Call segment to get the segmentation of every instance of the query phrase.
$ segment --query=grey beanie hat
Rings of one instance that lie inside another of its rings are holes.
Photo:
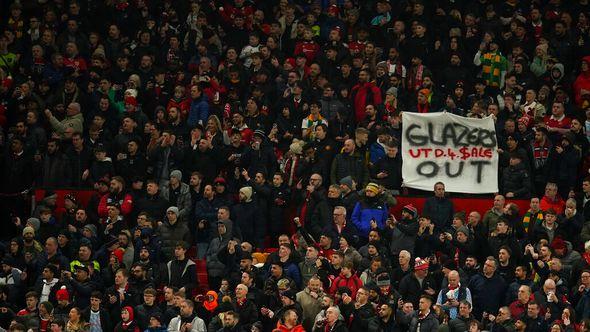
[[[180,181],[182,181],[182,172],[179,170],[173,170],[170,174],[171,179],[172,177],[176,178]]]
[[[179,211],[178,207],[174,206],[172,206],[167,209],[167,212],[172,212],[177,216],[179,215]]]

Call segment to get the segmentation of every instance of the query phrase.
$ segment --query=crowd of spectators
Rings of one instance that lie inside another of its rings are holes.
[[[0,329],[11,331],[227,331],[342,332],[443,331],[590,331],[590,323],[590,59],[590,0],[0,0],[0,197],[2,230],[0,246]],[[417,193],[403,186],[400,154],[401,112],[447,112],[471,118],[494,117],[499,155],[499,188],[485,213],[457,210],[442,181],[435,184],[422,209],[407,203],[399,216],[392,212],[399,196]],[[46,189],[32,206],[28,199],[35,188]],[[68,190],[63,202],[57,202],[56,190]],[[80,200],[80,192],[93,191],[88,202]]]

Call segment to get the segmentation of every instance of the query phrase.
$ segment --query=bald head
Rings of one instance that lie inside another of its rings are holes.
[[[460,277],[458,272],[455,270],[451,270],[453,271],[450,271],[447,277],[449,286],[454,287],[452,288],[457,287],[460,281]]]
[[[355,144],[354,140],[350,139],[348,139],[344,142],[343,151],[345,153],[350,154],[354,153],[356,145]]]
[[[556,286],[555,281],[552,279],[547,279],[544,283],[543,288],[545,292],[546,293],[551,292],[555,292]]]

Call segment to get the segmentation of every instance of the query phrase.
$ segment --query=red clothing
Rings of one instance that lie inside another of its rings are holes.
[[[571,126],[571,119],[565,115],[561,116],[563,117],[557,118],[552,115],[550,116],[545,116],[544,121],[547,127],[566,129],[569,129]]]
[[[558,215],[563,213],[565,208],[565,201],[559,197],[558,196],[556,200],[550,200],[547,196],[543,196],[543,197],[540,202],[540,209],[544,211],[546,211],[550,208],[552,208]]]
[[[582,89],[590,91],[590,70],[585,72],[581,72],[574,82],[573,87],[575,95],[575,102],[578,107],[582,107],[582,96],[581,91]],[[586,56],[581,59],[586,62],[590,65],[590,56]]]
[[[254,11],[252,7],[245,5],[239,8],[234,6],[232,1],[224,1],[224,5],[220,7],[224,9],[218,11],[218,12],[227,25],[228,24],[232,25],[235,17],[240,16],[244,17],[245,21],[247,27],[251,27],[252,22],[251,21],[251,17],[253,17]]]
[[[305,330],[302,326],[301,324],[297,325],[290,329],[285,325],[281,324],[280,321],[279,321],[275,330],[275,331],[288,332],[305,332]]]
[[[133,206],[133,200],[131,195],[126,194],[119,199],[118,198],[118,202],[121,208],[121,212],[123,216],[127,216],[131,213]],[[108,193],[101,197],[99,204],[98,211],[99,217],[103,218],[107,217],[108,209],[108,205],[113,199],[110,193]]]
[[[224,94],[227,92],[226,88],[222,85],[218,84],[215,80],[211,80],[209,86],[205,87],[202,91],[207,95],[208,99],[211,103],[215,103],[219,101],[220,99],[220,95]]]
[[[171,98],[168,103],[167,108],[166,108],[168,113],[171,107],[176,107],[179,111],[183,120],[186,120],[190,107],[191,102],[190,98],[188,98],[177,100],[175,98]]]
[[[366,83],[359,83],[354,86],[351,91],[351,98],[352,98],[355,111],[355,119],[357,123],[363,121],[366,115],[365,111],[365,107],[370,104],[375,105],[380,105],[382,102],[382,98],[380,89],[376,87],[374,83],[368,82]]]
[[[357,53],[359,53],[363,52],[366,46],[367,42],[368,41],[360,41],[356,40],[348,44],[349,49],[353,54],[356,50]]]
[[[308,63],[311,63],[316,57],[320,49],[319,45],[316,42],[312,41],[302,41],[297,43],[295,48],[294,55],[298,55],[301,54],[305,55],[306,59],[307,59]]]
[[[359,277],[354,273],[348,278],[341,273],[333,282],[330,288],[329,294],[334,295],[338,289],[338,288],[343,287],[347,287],[351,290],[351,294],[348,294],[355,300],[357,291],[363,286],[363,284]]]
[[[81,57],[70,58],[64,57],[64,67],[66,68],[70,68],[75,71],[77,70],[77,71],[81,73],[86,71],[87,69],[87,64],[85,60]]]
[[[241,143],[247,145],[251,143],[253,136],[253,131],[245,125],[243,127],[238,129],[233,127],[227,130],[227,133],[230,138],[234,130],[239,130],[240,133],[242,137]]]
[[[527,304],[523,304],[518,300],[516,300],[510,304],[509,307],[510,312],[512,317],[519,317],[524,313],[527,311]]]

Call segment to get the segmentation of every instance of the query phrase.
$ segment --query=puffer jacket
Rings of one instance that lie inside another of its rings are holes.
[[[66,155],[60,152],[53,155],[46,154],[41,164],[42,167],[41,170],[42,185],[46,187],[65,187],[69,186],[71,177],[71,170],[68,159]]]
[[[259,241],[256,236],[265,225],[259,225],[263,220],[260,216],[261,212],[256,203],[253,200],[248,202],[241,202],[233,207],[232,216],[234,216],[235,226],[239,228],[242,234],[242,239],[256,245]]]
[[[176,206],[179,210],[179,216],[177,216],[183,220],[187,220],[192,212],[192,203],[191,199],[190,188],[188,184],[184,183],[180,183],[180,193],[177,199]],[[167,201],[169,201],[169,196],[170,190],[169,186],[162,186],[160,189],[161,196]]]
[[[174,249],[178,241],[182,240],[191,244],[190,233],[186,223],[182,221],[178,221],[172,225],[167,219],[163,224],[158,227],[157,231],[157,235],[161,241],[161,251],[164,255],[163,262],[174,258]]]
[[[437,332],[439,327],[439,323],[436,317],[432,311],[430,311],[429,314],[422,318],[419,317],[417,313],[410,322],[409,331],[414,332]]]
[[[474,318],[471,316],[466,318],[464,317],[458,317],[449,321],[448,326],[449,324],[449,331],[452,332],[459,332],[468,331],[470,323]]]
[[[207,250],[206,257],[206,263],[208,275],[211,277],[219,277],[223,276],[226,266],[218,259],[217,254],[221,249],[221,248],[226,247],[231,237],[230,231],[232,228],[230,220],[221,221],[226,227],[227,232],[222,235],[218,235],[211,241]]]
[[[368,170],[365,164],[365,162],[362,156],[356,153],[352,155],[343,152],[337,155],[332,162],[331,171],[331,184],[337,184],[343,178],[347,176],[351,176],[357,184],[357,187],[364,187],[368,181]]]
[[[351,218],[361,237],[367,238],[371,228],[371,220],[375,220],[379,229],[384,229],[387,218],[388,210],[387,205],[376,197],[372,198],[365,197],[355,205]]]
[[[515,198],[529,198],[531,191],[531,178],[529,173],[522,162],[518,164],[513,166],[509,166],[504,169],[502,176],[502,180],[501,184],[503,193],[513,192]]]
[[[66,116],[65,120],[60,121],[52,115],[49,119],[49,121],[54,131],[58,134],[62,136],[65,132],[67,128],[72,128],[74,132],[79,132],[79,133],[83,132],[83,121],[84,121],[82,113],[77,114],[72,116]]]

